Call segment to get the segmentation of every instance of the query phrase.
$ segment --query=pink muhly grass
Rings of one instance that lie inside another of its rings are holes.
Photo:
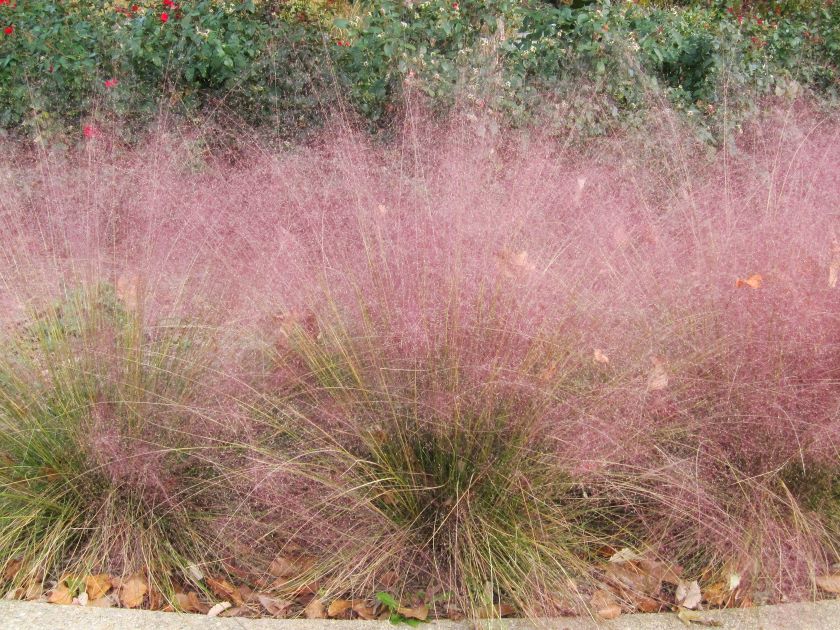
[[[211,403],[193,437],[240,494],[228,497],[220,531],[236,545],[252,548],[246,562],[267,571],[273,554],[304,553],[318,560],[300,583],[319,576],[331,591],[365,597],[397,575],[404,592],[431,584],[456,594],[451,606],[474,612],[501,599],[533,615],[579,610],[601,578],[599,548],[630,546],[685,565],[686,574],[704,579],[733,570],[771,600],[807,594],[810,577],[830,565],[837,540],[794,479],[796,470],[836,469],[839,437],[837,288],[829,285],[840,192],[836,123],[809,134],[805,114],[784,125],[771,118],[746,134],[738,150],[707,159],[675,142],[655,172],[607,144],[587,156],[563,149],[536,133],[493,132],[480,121],[408,122],[398,141],[381,147],[337,125],[318,142],[277,156],[256,149],[233,165],[214,158],[198,138],[167,133],[128,153],[92,144],[82,163],[51,156],[35,159],[26,180],[2,180],[4,300],[21,305],[28,294],[53,295],[68,283],[96,280],[144,286],[139,302],[147,322],[202,321],[215,333]],[[120,457],[120,442],[103,429],[101,451],[109,463]],[[755,273],[763,277],[759,288],[735,286]]]

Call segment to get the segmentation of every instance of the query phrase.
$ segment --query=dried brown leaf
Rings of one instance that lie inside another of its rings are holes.
[[[331,618],[337,617],[342,614],[351,609],[353,605],[353,601],[344,599],[337,599],[330,603],[327,610],[327,616]]]
[[[352,610],[360,617],[365,620],[372,620],[376,619],[376,615],[373,607],[369,606],[364,602],[358,599],[352,606]]]
[[[326,617],[324,605],[321,600],[316,597],[314,597],[307,605],[304,610],[304,616],[308,619],[322,619]]]
[[[224,600],[229,600],[238,606],[244,605],[244,600],[236,587],[228,581],[222,578],[217,579],[208,576],[205,580],[207,585],[216,596]]]
[[[85,579],[85,588],[90,600],[93,601],[97,600],[101,598],[110,591],[112,587],[112,583],[109,575],[105,574],[97,574],[95,575],[88,575]]]
[[[257,593],[256,597],[262,607],[271,615],[276,618],[285,618],[294,602],[277,598],[261,593]]]
[[[208,610],[207,615],[209,617],[215,617],[219,615],[223,612],[230,608],[231,608],[232,604],[228,601],[224,601],[216,604]]]
[[[689,609],[695,609],[701,603],[702,595],[698,580],[689,582],[681,580],[676,589],[675,598],[677,605]]]
[[[112,595],[105,595],[105,596],[92,600],[88,602],[88,607],[103,608],[109,608],[117,605]]]
[[[4,581],[10,581],[15,578],[22,567],[23,564],[21,560],[17,559],[13,559],[8,561],[4,568],[2,576]]]
[[[840,594],[840,574],[831,574],[827,575],[819,576],[816,579],[816,585],[823,591],[836,594]]]
[[[397,612],[404,617],[424,621],[428,619],[429,613],[428,606],[424,605],[414,607],[401,607],[397,609]]]
[[[717,627],[722,626],[722,622],[705,617],[699,612],[682,607],[679,607],[677,617],[684,624],[690,626],[693,622],[700,625]]]
[[[67,605],[72,604],[73,598],[71,591],[63,581],[60,581],[51,592],[48,598],[48,603]]]
[[[123,606],[127,608],[136,608],[141,605],[148,590],[148,585],[145,576],[139,571],[122,582],[120,590],[120,600]]]
[[[610,620],[618,618],[622,614],[622,610],[619,604],[613,604],[598,610],[597,609],[596,613],[599,618],[603,620]]]
[[[760,274],[754,274],[745,279],[740,279],[739,277],[736,281],[736,288],[740,288],[747,287],[754,289],[759,289],[762,285],[763,279]]]
[[[209,610],[209,606],[201,602],[196,592],[191,591],[187,593],[176,593],[176,600],[179,609],[185,612],[189,612],[205,614]]]

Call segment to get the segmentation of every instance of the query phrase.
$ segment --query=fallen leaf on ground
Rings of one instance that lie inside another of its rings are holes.
[[[490,606],[490,605],[479,608],[475,611],[475,615],[477,618],[486,619],[500,618],[512,615],[516,612],[515,608],[513,606],[506,604],[497,604]]]
[[[60,581],[52,591],[48,598],[48,603],[67,605],[72,604],[73,598],[71,591],[63,581]]]
[[[20,570],[22,566],[22,561],[17,559],[13,559],[7,563],[3,572],[3,579],[6,581],[10,581],[14,579]]]
[[[645,613],[650,613],[659,612],[663,607],[662,603],[651,597],[645,596],[635,597],[633,603],[637,611]]]
[[[247,616],[250,611],[244,607],[231,607],[219,614],[219,617],[227,618]]]
[[[360,617],[365,620],[372,620],[376,619],[373,607],[369,606],[362,601],[357,601],[352,605],[352,610]]]
[[[763,279],[760,274],[754,274],[745,279],[738,278],[736,281],[736,288],[749,287],[755,289],[757,289],[761,287]]]
[[[255,596],[263,608],[274,617],[279,618],[284,618],[293,604],[293,602],[276,598],[260,593]]]
[[[215,617],[217,616],[232,606],[231,602],[227,601],[223,601],[218,603],[209,609],[207,613],[207,617]]]
[[[425,604],[417,607],[401,607],[396,610],[401,615],[408,618],[424,621],[428,619],[429,611],[428,607]]]
[[[596,613],[599,618],[603,620],[610,620],[618,618],[622,613],[621,607],[617,604],[613,604],[597,611]]]
[[[722,626],[722,622],[705,617],[701,613],[682,607],[680,607],[677,614],[679,620],[684,624],[689,626],[693,623],[706,626],[717,627]]]
[[[632,599],[638,596],[658,596],[660,592],[662,583],[662,576],[660,571],[651,572],[648,566],[640,565],[640,561],[630,562],[612,563],[607,566],[604,573],[608,581],[622,592],[628,591]]]
[[[178,607],[185,612],[191,612],[204,614],[209,610],[209,606],[201,602],[196,592],[192,591],[188,593],[178,592],[175,596]]]
[[[116,602],[112,595],[107,595],[97,599],[89,601],[88,607],[103,608],[109,608],[115,606]]]
[[[331,602],[327,610],[327,616],[331,618],[336,617],[342,614],[346,611],[352,608],[353,604],[352,600],[338,599]]]
[[[42,598],[44,590],[43,585],[40,581],[33,580],[23,588],[19,589],[21,598],[27,601],[30,601]]]
[[[817,586],[823,591],[836,594],[840,594],[840,574],[830,574],[830,575],[817,576],[816,581]]]
[[[621,615],[622,610],[613,593],[605,589],[598,589],[593,594],[590,600],[590,604],[598,617],[605,620],[614,619]]]
[[[676,602],[679,606],[690,609],[695,609],[700,603],[702,599],[702,594],[697,580],[689,582],[681,581],[677,587],[675,597]]]
[[[110,577],[106,574],[99,574],[95,575],[88,575],[85,579],[85,589],[91,601],[100,599],[112,589],[112,583]]]
[[[244,601],[237,588],[227,580],[223,579],[216,579],[208,576],[205,581],[208,586],[215,595],[221,599],[230,600],[238,606],[244,605]]]
[[[304,616],[308,619],[322,619],[326,617],[324,605],[319,598],[313,598],[307,605],[304,610]]]
[[[603,365],[609,364],[610,360],[601,350],[596,348],[593,352],[593,359],[596,363],[605,364]]]
[[[120,600],[123,606],[127,608],[135,608],[141,605],[148,590],[148,585],[146,580],[142,573],[136,573],[122,582],[120,592]]]
[[[717,582],[710,585],[703,590],[703,598],[710,606],[721,607],[726,605],[732,597],[732,593],[724,582]]]

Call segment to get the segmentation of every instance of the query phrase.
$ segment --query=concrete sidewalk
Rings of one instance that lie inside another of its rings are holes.
[[[29,602],[0,601],[0,630],[396,630],[409,626],[394,626],[387,622],[369,621],[294,620],[226,618],[210,618],[201,615],[55,605]],[[703,612],[703,619],[719,621],[720,627],[739,630],[840,630],[840,598],[816,603],[802,603],[760,607],[743,610],[723,610]],[[613,621],[597,623],[589,619],[547,619],[537,623],[513,619],[481,623],[480,627],[498,630],[591,630],[596,628],[604,630],[686,630],[687,626],[680,621],[675,613],[624,615]],[[420,626],[433,630],[469,630],[470,626],[463,622],[440,621]],[[690,627],[700,630],[706,626],[693,623]]]

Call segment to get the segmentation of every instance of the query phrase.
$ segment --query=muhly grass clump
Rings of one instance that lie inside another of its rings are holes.
[[[172,597],[172,577],[184,580],[184,567],[207,560],[215,548],[211,522],[219,500],[220,474],[206,455],[207,443],[203,436],[206,402],[201,399],[199,382],[206,368],[208,341],[205,332],[182,321],[148,323],[137,309],[136,288],[99,283],[66,289],[53,301],[38,305],[29,317],[4,333],[0,363],[0,563],[14,584],[30,590],[50,578],[73,576],[83,584],[86,575],[106,574],[126,578],[137,571],[164,600]]]
[[[395,141],[379,146],[337,124],[319,142],[274,156],[246,143],[239,157],[218,159],[190,134],[167,133],[131,152],[94,139],[79,162],[51,156],[37,160],[25,179],[4,178],[5,298],[18,303],[24,287],[37,294],[84,267],[99,282],[116,277],[145,288],[142,303],[122,289],[85,289],[85,333],[59,334],[59,352],[18,331],[2,357],[9,445],[25,430],[46,442],[63,431],[62,467],[40,459],[32,466],[57,470],[68,483],[52,487],[39,475],[24,475],[25,492],[89,523],[90,514],[113,513],[116,520],[96,520],[99,536],[45,529],[2,513],[4,558],[31,558],[31,571],[58,572],[81,561],[174,566],[207,553],[272,576],[281,591],[362,598],[385,589],[404,601],[422,600],[440,614],[498,615],[511,606],[529,616],[581,611],[599,587],[612,584],[609,557],[643,555],[706,585],[740,583],[720,601],[769,601],[813,595],[814,579],[838,560],[837,483],[840,434],[840,325],[838,306],[840,180],[837,125],[793,110],[768,117],[718,156],[704,157],[662,125],[655,172],[632,155],[651,151],[651,139],[610,142],[576,153],[537,133],[500,130],[492,121],[468,116],[434,124],[411,109]],[[624,584],[615,595],[628,610],[667,595]],[[156,544],[127,544],[123,533],[140,522]],[[199,510],[211,512],[216,542],[209,544]],[[26,331],[44,328],[38,313],[24,317]],[[49,329],[67,327],[53,306]],[[18,476],[32,467],[18,463],[3,469]],[[111,433],[88,430],[107,417]],[[31,512],[43,523],[46,507]]]

